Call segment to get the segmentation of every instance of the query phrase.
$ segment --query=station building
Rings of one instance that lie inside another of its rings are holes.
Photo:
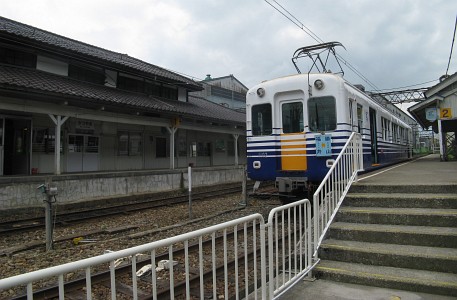
[[[118,53],[78,41],[8,19],[0,17],[0,209],[41,205],[43,197],[36,189],[37,184],[45,182],[58,186],[61,201],[69,202],[146,193],[181,188],[185,185],[187,166],[194,166],[197,173],[193,184],[202,185],[239,180],[243,165],[246,161],[245,114],[208,100],[201,93],[204,89],[203,84],[181,75],[122,53]]]
[[[439,138],[440,157],[442,161],[457,160],[457,72],[452,75],[441,76],[439,83],[429,88],[424,94],[426,98],[425,100],[416,104],[407,109],[424,129],[432,128],[433,132],[437,133]]]
[[[212,78],[210,74],[207,74],[205,80],[200,82],[204,89],[201,91],[193,93],[199,96],[229,108],[239,111],[245,112],[246,106],[246,96],[248,88],[235,77],[231,74],[227,76]]]

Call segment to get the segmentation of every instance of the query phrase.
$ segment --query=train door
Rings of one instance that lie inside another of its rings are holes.
[[[354,131],[355,126],[354,123],[354,110],[353,103],[356,101],[353,99],[349,98],[348,105],[349,103],[349,117],[350,131]]]
[[[377,127],[376,116],[376,112],[374,109],[370,108],[369,110],[370,126],[371,146],[372,164],[378,164],[377,143]]]
[[[283,171],[292,171],[305,170],[307,169],[306,148],[306,140],[304,136],[303,101],[301,98],[296,100],[292,100],[281,102],[280,108],[282,128],[281,141],[281,166]]]

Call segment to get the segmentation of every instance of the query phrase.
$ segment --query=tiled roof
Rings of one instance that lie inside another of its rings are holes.
[[[111,51],[75,40],[62,36],[31,26],[2,17],[0,17],[0,37],[5,34],[9,37],[14,36],[19,39],[25,39],[33,41],[40,44],[50,46],[57,49],[67,51],[81,55],[94,58],[108,63],[114,63],[124,67],[169,79],[174,82],[179,82],[188,85],[189,89],[196,90],[202,90],[201,85],[188,78],[154,65],[145,62],[127,55]]]
[[[92,84],[75,80],[70,78],[36,70],[10,66],[0,65],[0,93],[7,91],[15,92],[26,91],[31,95],[47,95],[62,98],[62,100],[76,98],[88,104],[116,106],[120,108],[128,107],[132,109],[136,109],[149,112],[167,113],[190,117],[233,123],[240,125],[245,123],[245,114],[224,107],[199,97],[189,97],[189,102],[184,102],[180,101],[148,96],[143,94],[130,92],[100,85]]]
[[[201,113],[206,112],[207,117],[211,116],[217,120],[228,121],[239,123],[244,126],[246,121],[246,117],[245,113],[239,112],[207,100],[203,98],[199,97],[194,97],[190,96],[189,99],[190,103],[196,106]]]

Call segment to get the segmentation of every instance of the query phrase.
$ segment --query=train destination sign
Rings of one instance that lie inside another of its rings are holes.
[[[315,137],[316,151],[316,156],[319,157],[327,157],[332,155],[331,142],[331,135],[329,134],[324,134],[322,135],[316,135]]]

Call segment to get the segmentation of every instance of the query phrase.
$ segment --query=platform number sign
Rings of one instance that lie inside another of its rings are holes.
[[[437,120],[437,109],[433,107],[434,108],[426,108],[425,112],[426,116],[426,118],[428,121],[433,122]]]
[[[440,108],[440,119],[445,119],[452,118],[452,109],[450,108]]]
[[[316,150],[316,156],[319,157],[327,157],[332,155],[331,143],[332,143],[331,139],[331,135],[327,134],[322,134],[324,135],[317,135],[315,136]]]

